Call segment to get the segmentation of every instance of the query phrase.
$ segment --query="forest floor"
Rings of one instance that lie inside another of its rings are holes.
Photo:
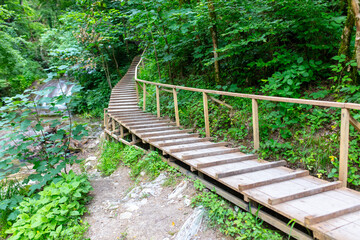
[[[172,176],[167,176],[168,173],[162,173],[159,177],[152,181],[148,181],[145,174],[141,174],[141,177],[137,181],[133,181],[129,175],[129,169],[121,165],[110,177],[104,177],[96,170],[98,151],[98,147],[100,140],[94,138],[87,143],[81,157],[86,159],[84,167],[88,174],[94,190],[90,193],[93,198],[87,207],[89,212],[84,218],[90,225],[89,229],[86,236],[92,240],[124,240],[141,239],[148,240],[152,239],[157,240],[166,240],[175,239],[179,240],[194,239],[203,239],[209,240],[222,239],[227,240],[232,239],[222,234],[216,229],[210,227],[204,210],[190,207],[191,199],[196,193],[195,189],[192,182],[183,176],[176,177]]]

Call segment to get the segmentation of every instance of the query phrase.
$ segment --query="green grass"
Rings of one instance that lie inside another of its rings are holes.
[[[107,176],[111,175],[117,168],[122,159],[123,154],[122,153],[123,148],[124,150],[124,145],[116,142],[106,141],[102,143],[101,148],[101,153],[97,167],[100,171],[103,174]]]

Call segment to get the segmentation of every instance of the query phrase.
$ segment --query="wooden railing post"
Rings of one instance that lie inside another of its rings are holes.
[[[146,111],[146,85],[147,84],[143,83],[143,111]]]
[[[107,111],[106,113],[106,109],[104,109],[104,126],[107,131],[108,129],[108,116],[109,118]],[[109,135],[105,130],[105,139],[108,140],[109,140]]]
[[[178,107],[177,94],[176,88],[173,88],[173,92],[174,104],[175,111],[176,125],[177,126],[179,127],[180,126],[179,115]]]
[[[210,135],[209,118],[208,109],[208,97],[206,93],[204,91],[203,94],[203,99],[204,111],[205,127],[206,137],[208,137],[209,139]]]
[[[156,94],[157,108],[157,117],[160,118],[160,99],[159,92],[159,88],[156,84]]]
[[[139,86],[138,88],[138,83],[139,82],[135,81],[135,85],[136,91],[137,102],[139,102],[139,88],[138,90]]]
[[[256,150],[258,150],[260,146],[259,128],[258,111],[258,102],[256,99],[252,99],[252,110],[253,126],[253,130],[254,148]]]
[[[348,158],[349,138],[349,126],[350,114],[349,109],[343,108],[341,111],[341,117],[340,148],[339,171],[339,179],[342,183],[342,186],[345,187],[347,186],[348,166]]]

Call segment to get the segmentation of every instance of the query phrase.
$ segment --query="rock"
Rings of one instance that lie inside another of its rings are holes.
[[[124,220],[125,219],[130,219],[132,217],[132,213],[130,212],[125,212],[121,214],[120,213],[120,217],[119,215],[120,219]]]
[[[97,139],[97,140],[90,142],[87,147],[88,149],[92,149],[97,148],[100,142],[101,141]]]
[[[134,204],[130,204],[127,208],[127,211],[131,212],[135,211],[139,209],[139,205],[138,207],[137,205],[133,203]]]
[[[190,206],[191,202],[191,200],[190,199],[186,199],[185,198],[184,203],[186,206]]]
[[[183,180],[176,188],[168,197],[168,199],[172,199],[178,196],[186,189],[187,185],[187,181],[185,181]]]
[[[199,230],[202,222],[203,216],[205,211],[204,211],[203,207],[199,206],[201,207],[197,207],[191,215],[186,221],[177,234],[175,238],[175,240],[192,240]]]
[[[89,156],[85,161],[86,163],[94,161],[95,161],[98,159],[94,156]]]

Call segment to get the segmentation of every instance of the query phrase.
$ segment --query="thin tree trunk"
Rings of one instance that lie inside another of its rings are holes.
[[[101,57],[103,65],[103,66],[105,73],[108,84],[110,88],[111,91],[112,89],[112,87],[111,80],[107,65],[105,62],[104,56],[103,55],[99,47],[97,45],[97,48]]]
[[[351,8],[353,12],[355,20],[356,31],[355,46],[355,56],[357,63],[357,67],[359,71],[360,67],[360,15],[359,0],[351,0]]]
[[[348,62],[352,57],[351,58],[350,46],[353,29],[355,22],[354,15],[351,9],[352,8],[348,8],[347,14],[347,18],[345,24],[341,38],[341,42],[339,50],[338,55],[340,55],[344,54],[346,57],[346,62]]]
[[[220,84],[220,65],[218,60],[218,56],[219,57],[217,52],[218,46],[218,36],[216,24],[216,15],[214,7],[212,0],[209,0],[208,3],[208,7],[210,19],[212,23],[212,25],[210,28],[211,35],[213,44],[214,58],[215,79],[216,84]]]

